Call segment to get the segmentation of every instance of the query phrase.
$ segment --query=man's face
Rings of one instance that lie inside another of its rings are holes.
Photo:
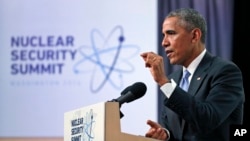
[[[172,17],[165,19],[162,26],[162,30],[163,36],[162,45],[164,48],[166,54],[169,59],[171,64],[185,65],[183,66],[185,66],[189,64],[192,60],[190,60],[192,55],[192,53],[194,46],[192,43],[193,35],[192,31],[188,31],[178,23],[178,18],[176,17]]]

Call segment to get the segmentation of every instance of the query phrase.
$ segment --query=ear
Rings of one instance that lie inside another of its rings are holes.
[[[196,42],[200,41],[201,37],[201,33],[202,34],[200,29],[198,28],[196,28],[192,30],[192,42]]]

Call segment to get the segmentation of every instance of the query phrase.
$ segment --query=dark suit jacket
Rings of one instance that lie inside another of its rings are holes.
[[[194,73],[187,93],[178,86],[182,75],[182,70],[179,70],[169,75],[177,84],[176,88],[169,99],[167,97],[164,101],[165,109],[163,122],[165,126],[170,132],[171,135],[170,140],[187,141],[229,141],[230,133],[230,125],[235,124],[242,124],[243,120],[243,106],[245,101],[242,75],[240,69],[236,65],[231,62],[223,60],[221,58],[212,56],[211,54],[207,52]]]

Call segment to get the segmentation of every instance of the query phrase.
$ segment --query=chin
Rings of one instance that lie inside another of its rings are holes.
[[[175,65],[177,63],[173,60],[170,60],[170,64]]]

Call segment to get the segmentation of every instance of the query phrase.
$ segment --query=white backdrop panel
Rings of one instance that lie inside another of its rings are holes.
[[[122,105],[121,110],[125,115],[121,120],[122,131],[125,132],[140,135],[144,135],[149,128],[146,124],[147,119],[156,120],[157,103],[157,91],[156,86],[139,53],[146,51],[156,51],[156,23],[157,19],[156,6],[157,1],[151,0],[147,1],[143,0],[39,0],[0,0],[0,62],[1,66],[0,73],[0,137],[45,136],[63,136],[63,114],[74,109],[101,102],[111,100],[120,96],[121,91],[128,86],[136,82],[144,82],[147,86],[147,91],[144,97],[130,103],[126,103]]]

